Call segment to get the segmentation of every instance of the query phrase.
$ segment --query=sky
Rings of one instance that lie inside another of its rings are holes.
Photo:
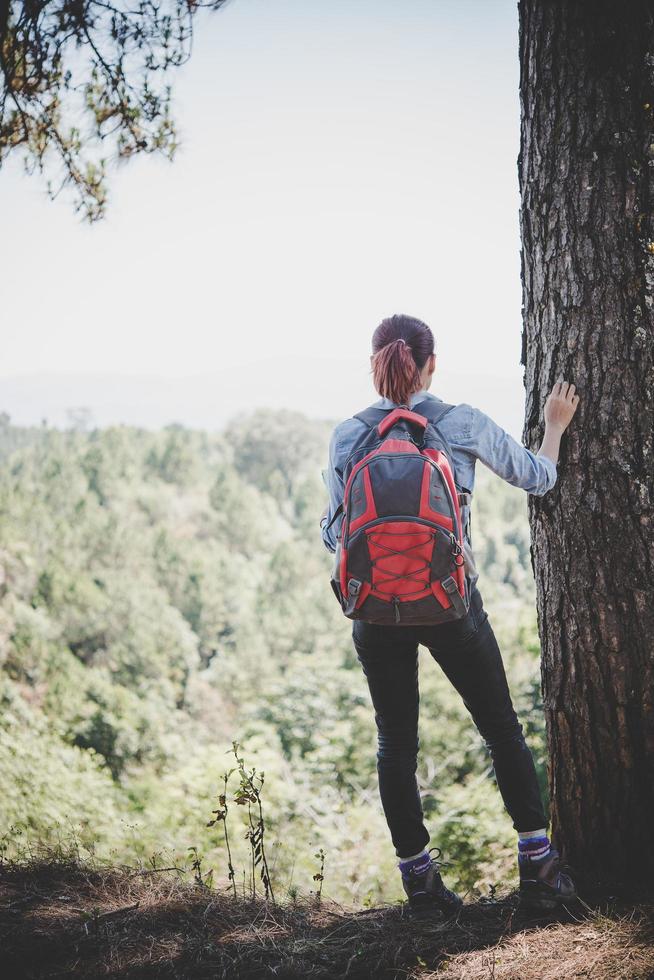
[[[448,401],[467,401],[483,409],[516,436],[522,430],[523,400],[517,162],[519,133],[517,11],[512,0],[232,0],[218,12],[199,16],[191,61],[173,77],[182,145],[173,164],[151,157],[135,160],[111,172],[109,214],[99,225],[84,225],[65,195],[50,203],[40,177],[26,177],[17,162],[0,170],[0,266],[2,274],[0,405],[16,422],[64,424],[68,408],[87,406],[99,424],[118,422],[157,425],[173,421],[216,428],[234,414],[254,407],[289,408],[314,416],[342,419],[375,400],[369,373],[370,337],[381,318],[402,311],[428,322],[436,337],[437,368],[431,390]]]

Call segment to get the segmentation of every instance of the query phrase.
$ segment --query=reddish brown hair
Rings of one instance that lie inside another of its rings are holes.
[[[406,405],[411,394],[420,388],[419,372],[434,352],[434,338],[431,330],[425,323],[415,318],[404,315],[396,314],[380,322],[373,335],[372,342],[373,357],[372,362],[373,383],[379,394],[400,405]]]

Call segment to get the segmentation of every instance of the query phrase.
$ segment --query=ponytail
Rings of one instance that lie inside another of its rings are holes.
[[[373,379],[374,385],[379,394],[400,405],[407,404],[411,393],[417,390],[420,384],[419,372],[409,345],[402,339],[395,339],[373,355],[372,363]]]
[[[434,339],[430,328],[420,320],[409,316],[397,314],[382,321],[373,334],[372,343],[373,352],[372,361],[373,383],[378,393],[399,405],[407,405],[411,394],[420,389],[420,373],[428,359],[434,352]]]

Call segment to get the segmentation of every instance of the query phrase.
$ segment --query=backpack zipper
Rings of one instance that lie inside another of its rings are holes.
[[[435,529],[444,535],[448,537],[452,545],[453,549],[459,548],[459,553],[454,549],[453,554],[460,553],[460,546],[454,532],[448,530],[436,522],[415,516],[396,516],[390,515],[368,521],[360,527],[343,542],[345,547],[349,547],[350,543],[355,537],[376,525],[390,522],[401,523],[401,522],[422,524],[431,529]]]
[[[361,453],[365,455],[374,452],[374,449],[364,444],[351,452],[349,456],[347,457],[343,466],[343,472],[344,474],[348,466],[354,457]],[[415,446],[419,450],[421,449],[420,444],[410,437],[403,441]],[[384,453],[383,456],[388,458],[389,456],[397,454]],[[400,455],[416,455],[412,453],[403,453]]]

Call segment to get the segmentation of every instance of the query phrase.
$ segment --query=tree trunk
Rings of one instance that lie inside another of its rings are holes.
[[[522,202],[523,351],[526,392],[525,444],[537,445],[542,434],[543,403],[556,380],[574,382],[581,402],[562,443],[557,484],[544,498],[528,498],[542,655],[542,685],[550,756],[549,778],[553,839],[573,867],[611,885],[651,881],[654,873],[654,185],[654,3],[607,0],[520,0],[521,146],[518,164]]]

